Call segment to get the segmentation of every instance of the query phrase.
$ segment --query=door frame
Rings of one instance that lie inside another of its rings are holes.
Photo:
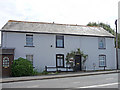
[[[2,77],[9,77],[11,74],[11,66],[13,62],[14,58],[14,52],[15,48],[0,48],[1,52],[0,53],[1,62],[1,66],[2,70],[1,69],[2,73]],[[9,59],[9,67],[5,68],[4,66],[3,68],[3,59],[4,57],[8,57]],[[6,70],[9,69],[8,71]]]

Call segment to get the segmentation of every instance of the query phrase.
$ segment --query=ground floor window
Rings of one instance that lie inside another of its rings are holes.
[[[26,55],[26,59],[32,62],[33,65],[33,55]]]
[[[101,67],[105,67],[106,65],[106,55],[99,55],[99,66]]]
[[[62,54],[56,54],[56,67],[64,67],[64,55]]]

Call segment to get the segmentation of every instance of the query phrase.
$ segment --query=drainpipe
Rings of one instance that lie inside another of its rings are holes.
[[[118,71],[118,42],[117,29],[117,20],[115,21],[116,31],[116,68]]]

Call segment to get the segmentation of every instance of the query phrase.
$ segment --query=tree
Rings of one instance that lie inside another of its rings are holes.
[[[101,22],[102,23],[90,22],[86,25],[89,26],[96,26],[101,27],[113,35],[117,36],[116,35],[116,34],[114,30],[112,29],[110,25],[106,24]],[[118,32],[118,48],[120,48],[120,34]],[[115,37],[115,41],[116,43],[116,39]]]

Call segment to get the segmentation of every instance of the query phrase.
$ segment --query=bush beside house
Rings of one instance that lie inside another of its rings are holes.
[[[38,72],[36,69],[34,70],[33,66],[31,62],[31,61],[28,60],[23,58],[19,58],[15,60],[14,60],[12,65],[11,68],[11,76],[15,77],[28,76],[41,75],[54,74],[45,71],[41,72]],[[54,73],[55,74],[57,74],[57,72]]]
[[[18,60],[14,60],[12,65],[11,70],[12,71],[11,74],[13,76],[19,76],[17,77],[23,76],[27,76],[34,75],[35,74],[33,68],[33,66],[30,60],[29,62],[27,59],[21,58],[16,59]]]

